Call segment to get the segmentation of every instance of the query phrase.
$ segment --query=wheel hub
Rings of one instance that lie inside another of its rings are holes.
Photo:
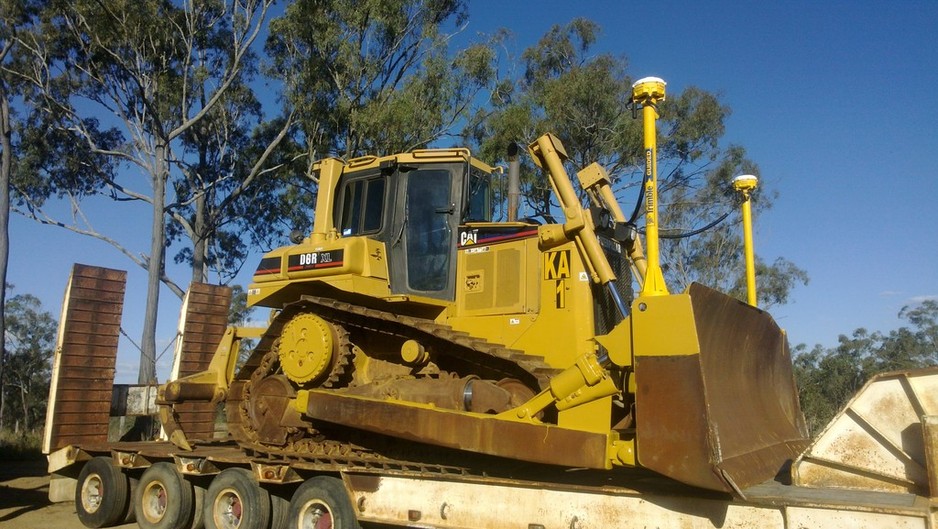
[[[164,517],[167,507],[167,498],[165,489],[159,482],[151,482],[146,487],[142,495],[143,496],[141,504],[143,508],[143,513],[147,520],[152,523],[157,523]]]
[[[220,529],[235,529],[239,527],[242,519],[242,504],[239,496],[234,490],[227,490],[219,495],[215,503],[214,518],[216,525]]]
[[[300,516],[299,525],[302,529],[333,529],[333,523],[331,513],[325,505],[319,501],[315,500],[307,503]]]
[[[93,474],[87,478],[82,486],[81,495],[82,506],[87,513],[94,513],[99,509],[102,501],[102,482],[100,476]]]

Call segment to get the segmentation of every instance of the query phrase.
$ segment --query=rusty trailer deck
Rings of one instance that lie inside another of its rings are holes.
[[[622,473],[614,478],[589,471],[546,472],[543,479],[515,479],[482,475],[430,474],[413,467],[382,468],[362,466],[339,471],[359,521],[412,527],[518,529],[650,528],[737,529],[938,529],[935,504],[928,498],[909,493],[863,491],[797,486],[771,481],[745,490],[745,500],[690,487],[647,472]],[[212,475],[229,466],[251,467],[258,481],[266,486],[296,483],[327,468],[326,462],[279,462],[248,457],[235,443],[221,441],[202,444],[184,452],[166,441],[103,443],[67,448],[50,455],[50,471],[63,472],[63,468],[96,455],[111,455],[121,468],[142,469],[157,461],[173,460],[181,473],[191,476]],[[56,463],[64,467],[53,470]]]

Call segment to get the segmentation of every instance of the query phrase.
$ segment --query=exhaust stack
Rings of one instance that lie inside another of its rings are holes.
[[[510,222],[516,222],[518,218],[520,194],[520,174],[519,147],[514,141],[508,145],[508,220]]]

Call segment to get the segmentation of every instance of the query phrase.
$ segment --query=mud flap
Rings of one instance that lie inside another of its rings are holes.
[[[794,381],[791,360],[785,334],[767,313],[702,285],[694,284],[682,295],[638,298],[633,305],[632,324],[636,383],[637,454],[640,465],[682,482],[707,489],[724,491],[743,497],[741,490],[772,478],[808,445],[808,436]]]

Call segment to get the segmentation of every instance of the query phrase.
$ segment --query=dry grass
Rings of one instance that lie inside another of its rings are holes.
[[[0,433],[0,460],[11,461],[27,459],[38,459],[43,458],[41,451],[41,433],[37,431],[32,431],[15,433],[9,430],[2,430]]]

